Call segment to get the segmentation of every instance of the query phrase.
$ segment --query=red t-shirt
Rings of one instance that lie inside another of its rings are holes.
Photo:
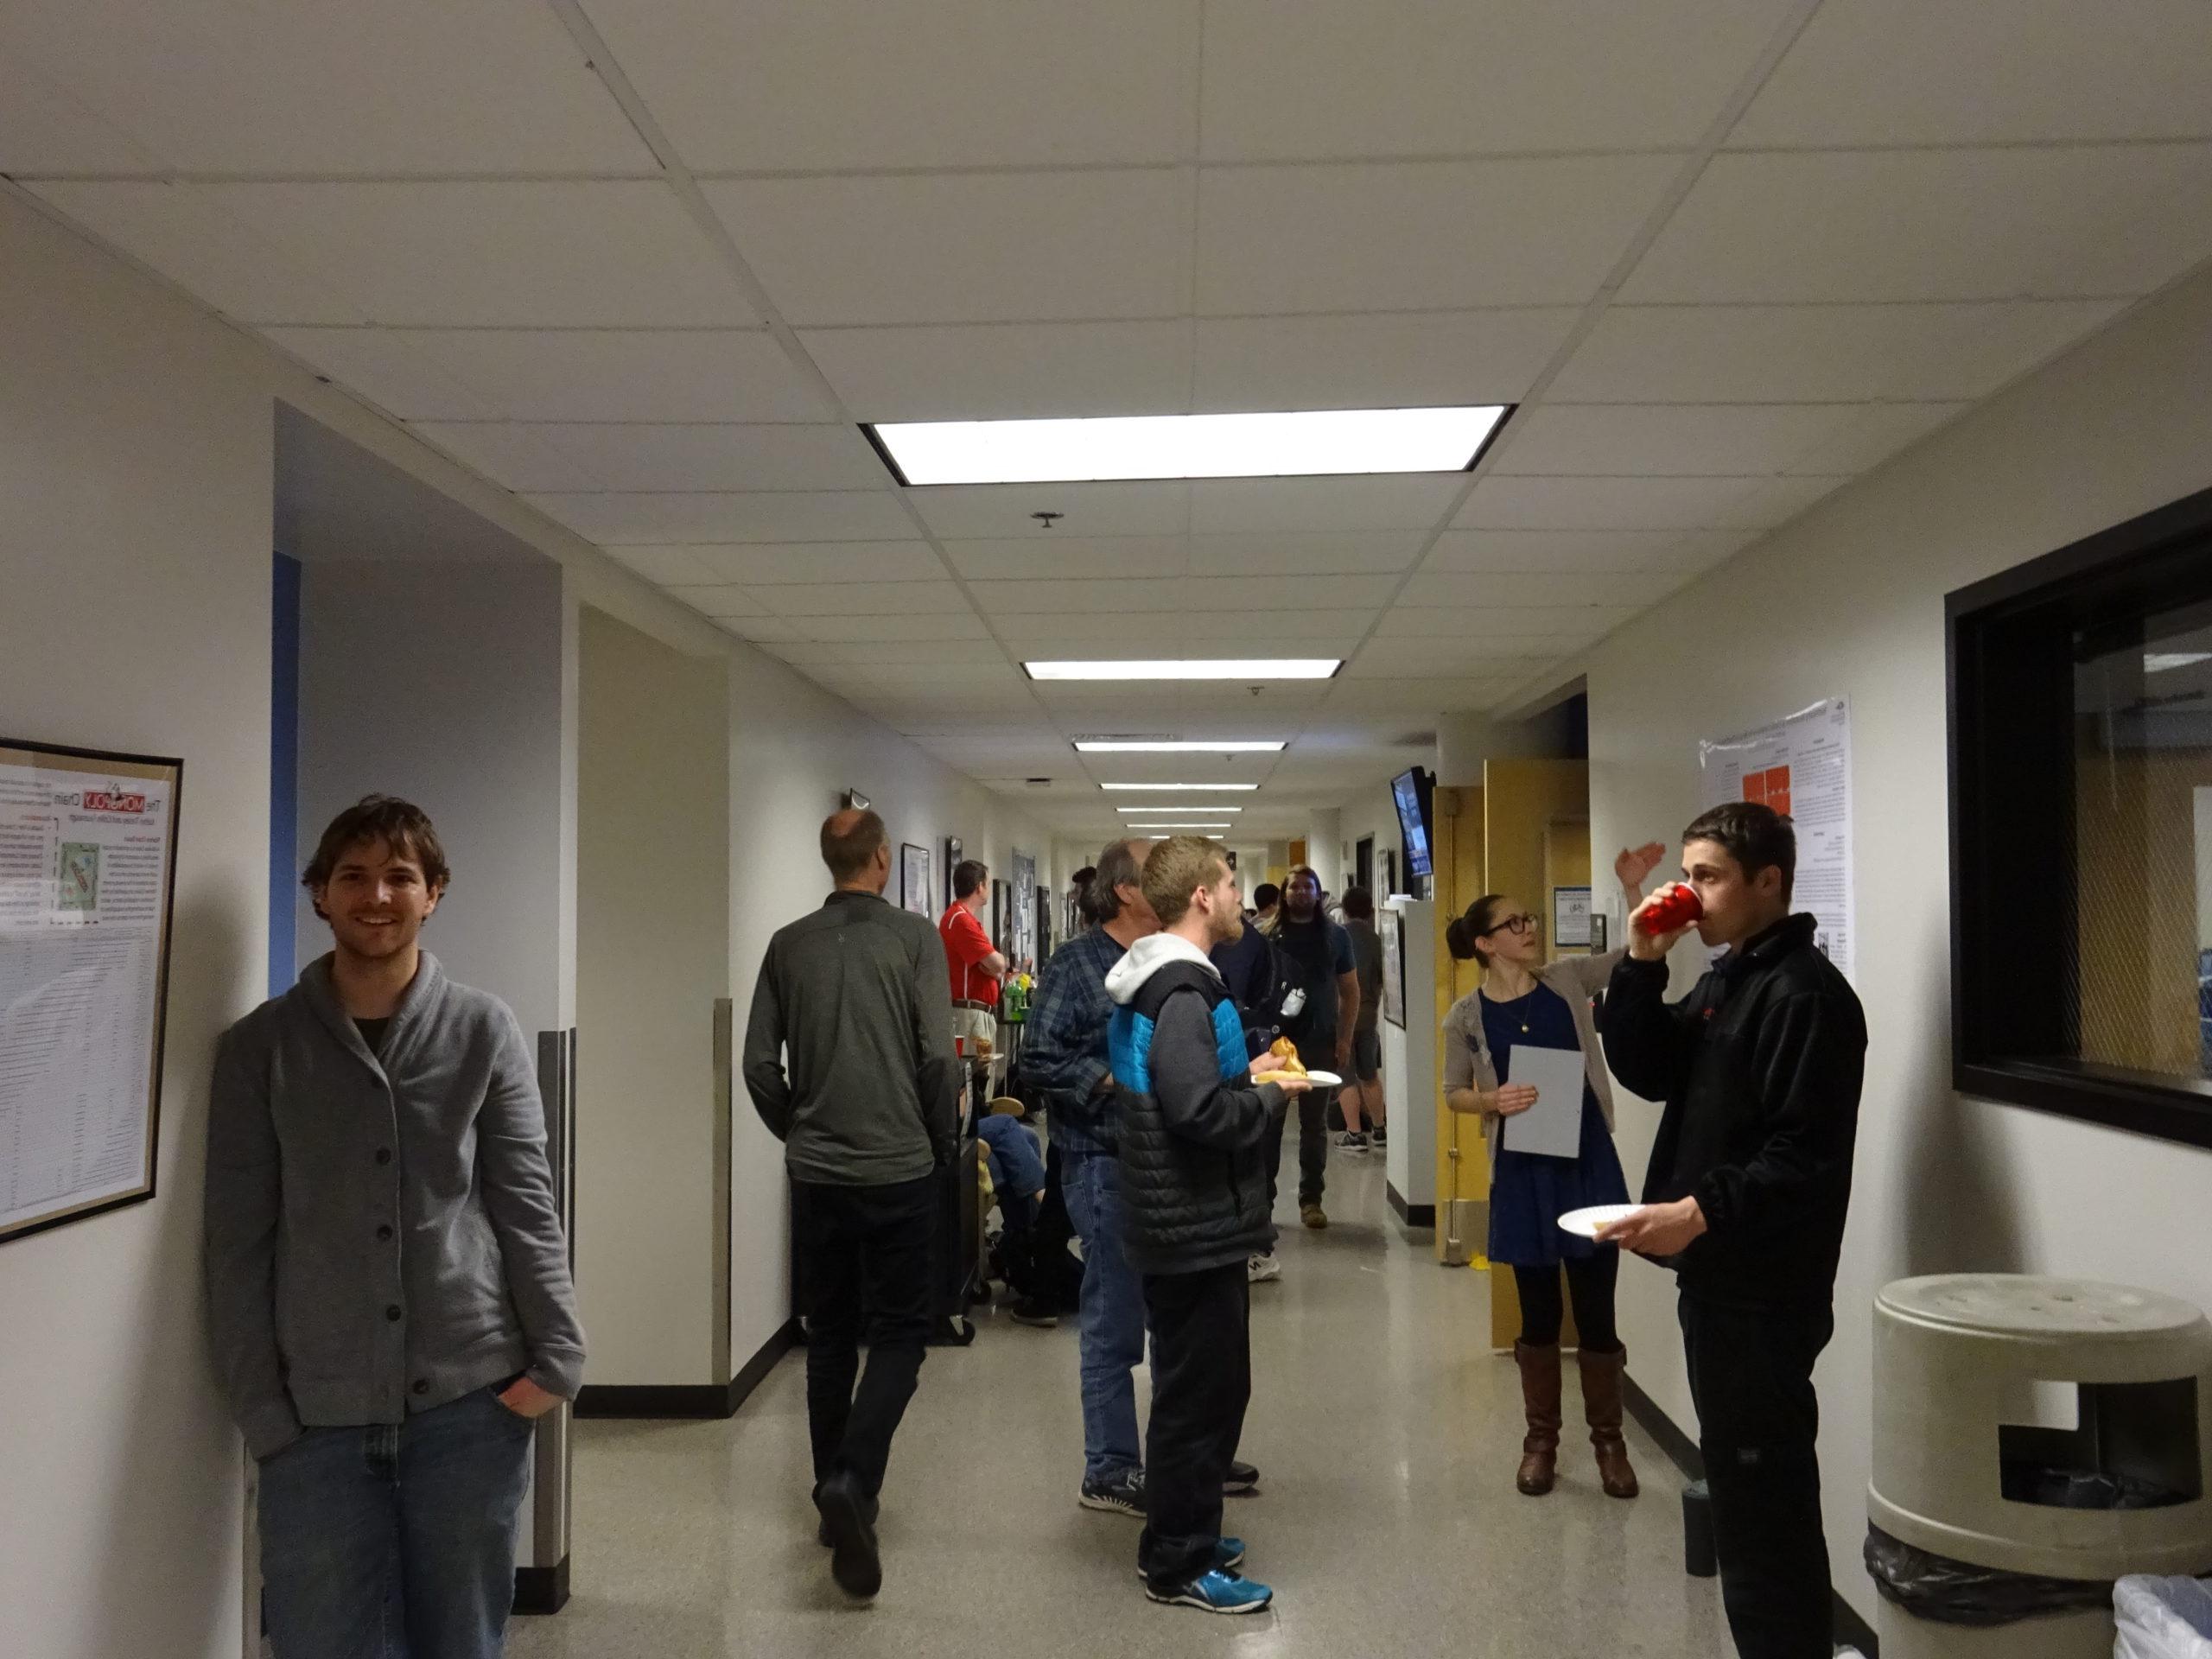
[[[966,906],[955,902],[940,919],[939,931],[947,958],[952,999],[996,1006],[1000,996],[1000,982],[982,973],[976,967],[995,950],[980,921]]]

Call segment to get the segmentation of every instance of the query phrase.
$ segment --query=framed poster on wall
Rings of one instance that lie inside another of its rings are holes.
[[[1587,949],[1592,943],[1592,890],[1588,886],[1553,887],[1553,944],[1556,949]]]
[[[936,919],[930,850],[925,847],[903,842],[900,850],[900,907],[932,920]]]
[[[162,1053],[182,761],[0,740],[0,1243],[154,1197],[157,1165]]]

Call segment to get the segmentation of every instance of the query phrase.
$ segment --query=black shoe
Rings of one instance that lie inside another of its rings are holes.
[[[880,1590],[882,1574],[877,1540],[870,1512],[874,1506],[850,1472],[840,1472],[825,1482],[817,1500],[833,1553],[831,1573],[841,1589],[857,1600],[873,1598]]]
[[[1058,1322],[1058,1313],[1049,1303],[1034,1297],[1024,1297],[1008,1305],[1008,1317],[1016,1324],[1041,1328],[1056,1328]]]
[[[1082,1507],[1142,1519],[1147,1516],[1145,1476],[1142,1468],[1131,1468],[1096,1482],[1086,1478],[1079,1491],[1079,1503]]]
[[[826,1519],[817,1519],[817,1543],[825,1548],[833,1547],[833,1541]],[[870,1498],[864,1504],[863,1512],[871,1528],[876,1524],[879,1515],[879,1502]],[[817,1491],[815,1500],[818,1506],[821,1496]]]
[[[1244,1496],[1256,1492],[1260,1481],[1260,1472],[1254,1465],[1232,1459],[1224,1481],[1223,1491],[1226,1496]]]

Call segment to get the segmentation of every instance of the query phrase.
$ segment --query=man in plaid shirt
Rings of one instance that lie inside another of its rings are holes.
[[[1147,840],[1122,840],[1103,849],[1089,892],[1098,922],[1054,951],[1042,973],[1028,1013],[1021,1063],[1025,1076],[1045,1091],[1050,1138],[1059,1156],[1062,1196],[1084,1249],[1084,1270],[1077,1318],[1085,1464],[1078,1502],[1086,1508],[1144,1518],[1147,1503],[1132,1372],[1145,1353],[1145,1313],[1141,1282],[1123,1252],[1124,1222],[1116,1131],[1116,1085],[1107,1062],[1107,1029],[1114,1005],[1104,987],[1107,974],[1135,940],[1159,930],[1140,886]],[[1248,1491],[1256,1487],[1259,1474],[1249,1465],[1233,1462],[1225,1490]]]

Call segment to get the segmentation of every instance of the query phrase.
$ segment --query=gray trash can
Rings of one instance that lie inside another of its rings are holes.
[[[2196,1307],[2161,1294],[2092,1282],[2018,1275],[1958,1274],[1897,1281],[1877,1296],[1873,1347],[1874,1401],[1870,1521],[1879,1535],[1976,1573],[1980,1605],[2003,1611],[2007,1579],[2082,1581],[2102,1591],[2103,1603],[1993,1624],[1954,1623],[1936,1571],[1926,1599],[1907,1606],[1885,1586],[1879,1628],[1884,1659],[2110,1659],[2114,1637],[2108,1586],[2126,1573],[2203,1573],[2212,1567],[2212,1325]]]

